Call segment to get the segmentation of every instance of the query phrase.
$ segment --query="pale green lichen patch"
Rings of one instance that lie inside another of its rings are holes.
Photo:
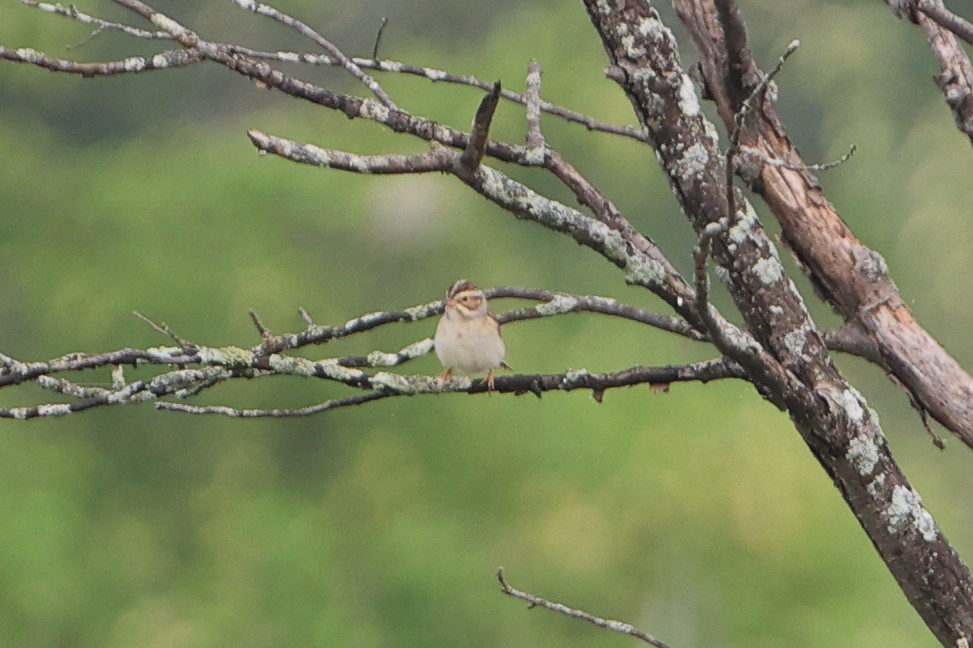
[[[677,172],[680,176],[688,181],[692,181],[703,176],[709,163],[709,154],[704,146],[697,142],[687,148],[677,163]]]
[[[405,394],[432,393],[446,391],[468,390],[472,383],[467,377],[453,377],[447,382],[443,382],[435,377],[419,375],[412,375],[408,376],[389,372],[378,372],[371,376],[370,382],[373,388]]]
[[[434,342],[432,338],[424,338],[402,349],[400,353],[410,358],[416,358],[421,357],[429,353],[433,348]]]
[[[686,74],[682,74],[679,90],[679,106],[682,113],[687,117],[697,117],[700,113],[700,105],[691,79]]]
[[[448,75],[445,71],[437,69],[431,68],[422,68],[423,75],[429,79],[435,81],[441,81],[446,79]]]
[[[542,315],[549,316],[566,313],[571,311],[577,306],[578,302],[576,298],[566,295],[556,295],[552,300],[539,304],[535,308],[536,312]]]
[[[379,351],[376,350],[369,353],[366,357],[369,366],[376,367],[382,366],[387,367],[395,366],[400,363],[398,354]]]
[[[860,393],[850,387],[834,395],[833,399],[843,411],[846,417],[854,424],[860,424],[864,421],[865,411],[863,404],[864,400]]]
[[[733,224],[728,232],[728,237],[731,242],[740,244],[753,237],[753,230],[758,221],[757,217],[750,202],[745,200],[743,206],[734,213]]]
[[[565,372],[562,383],[566,385],[575,385],[591,374],[587,369],[572,369]]]
[[[311,162],[319,166],[326,167],[331,167],[333,164],[333,159],[331,155],[328,151],[321,149],[305,149],[305,157]],[[283,156],[290,158],[294,157],[293,148],[289,142],[284,144]]]
[[[38,406],[37,409],[38,415],[47,417],[54,416],[64,416],[72,413],[69,404],[48,404]]]
[[[39,62],[41,59],[40,53],[32,48],[18,48],[16,51],[17,56],[22,60],[26,62],[35,63]]]
[[[412,307],[405,310],[405,312],[410,319],[414,321],[427,318],[441,310],[441,302],[438,301]]]
[[[359,109],[359,115],[364,118],[369,119],[383,123],[389,120],[389,109],[385,106],[375,101],[368,99],[363,100]]]
[[[770,285],[778,282],[784,277],[780,263],[776,259],[770,258],[760,258],[754,264],[753,271],[759,280],[766,285]]]
[[[612,15],[612,8],[606,0],[598,0],[595,5],[597,10],[601,15],[608,16]]]
[[[344,328],[355,329],[362,327],[368,327],[382,320],[385,315],[381,312],[371,312],[358,317],[345,323]]]
[[[529,148],[525,151],[524,160],[528,165],[538,166],[544,163],[546,156],[546,149],[542,146],[535,146]]]
[[[154,394],[148,391],[143,391],[133,394],[125,400],[132,403],[147,402],[157,400],[158,397]],[[193,389],[179,389],[174,392],[174,396],[183,399],[190,397],[196,394],[197,390]]]
[[[887,530],[891,534],[899,534],[908,524],[912,525],[925,541],[932,542],[938,537],[938,529],[931,515],[922,505],[920,498],[912,489],[902,485],[896,485],[893,491],[891,501],[884,513],[888,522]]]
[[[640,18],[636,26],[638,33],[644,37],[648,37],[653,40],[660,37],[662,34],[663,27],[660,21],[650,18]]]
[[[859,474],[864,477],[870,475],[873,471],[879,460],[880,455],[879,450],[872,438],[863,434],[861,434],[852,438],[845,456]]]
[[[800,358],[805,358],[804,350],[806,345],[808,332],[806,328],[802,327],[788,333],[784,337],[783,342],[789,353]]]
[[[639,256],[637,257],[629,257],[624,268],[625,272],[625,281],[629,284],[652,288],[661,284],[665,281],[665,273],[660,264],[650,259]]]
[[[342,382],[352,382],[360,380],[367,375],[358,369],[341,366],[336,359],[327,359],[314,362],[308,361],[302,358],[295,358],[283,356],[270,356],[270,367],[276,368],[286,361],[292,373],[308,376],[322,374],[327,377]]]
[[[247,368],[251,367],[254,361],[254,356],[252,352],[238,347],[228,346],[219,348],[203,347],[198,350],[199,359],[202,364],[218,365],[230,368],[234,367],[243,368]]]
[[[165,31],[171,34],[176,35],[182,34],[186,31],[182,26],[163,14],[159,13],[154,13],[151,17],[151,22]]]
[[[873,497],[878,497],[881,490],[884,486],[886,479],[884,473],[878,473],[875,477],[867,486],[868,493]]]

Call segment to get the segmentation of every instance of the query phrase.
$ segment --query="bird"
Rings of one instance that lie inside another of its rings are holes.
[[[444,368],[438,379],[443,381],[451,377],[454,371],[468,375],[487,372],[485,382],[488,392],[494,391],[494,372],[497,367],[511,368],[504,362],[505,345],[501,335],[499,322],[488,309],[487,300],[482,290],[466,279],[460,279],[452,284],[447,291],[444,302],[444,313],[437,325],[434,341],[436,354]]]

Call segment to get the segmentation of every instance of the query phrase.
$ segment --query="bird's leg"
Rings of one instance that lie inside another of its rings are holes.
[[[440,386],[444,386],[447,381],[452,377],[452,368],[447,368],[438,375],[436,379]]]
[[[488,393],[494,391],[494,370],[490,369],[485,379],[486,384]]]

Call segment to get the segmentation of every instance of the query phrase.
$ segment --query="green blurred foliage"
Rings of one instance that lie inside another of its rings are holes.
[[[241,421],[157,413],[150,406],[115,408],[63,419],[0,424],[0,630],[6,646],[618,646],[628,641],[500,596],[492,574],[502,564],[512,585],[641,626],[676,646],[916,646],[935,645],[789,422],[742,383],[609,392],[600,406],[583,392],[532,397],[442,397],[393,400],[304,420]],[[0,68],[0,296],[0,350],[25,360],[168,342],[129,315],[138,309],[201,345],[252,345],[257,338],[245,312],[253,307],[275,332],[299,330],[298,307],[331,324],[377,309],[403,307],[437,298],[454,278],[612,295],[643,306],[662,308],[649,294],[624,286],[620,273],[576,244],[506,215],[445,176],[369,178],[307,168],[253,154],[246,128],[361,152],[420,151],[422,144],[283,98],[213,66],[87,81],[5,62]],[[922,320],[966,366],[973,366],[968,333],[973,193],[970,153],[929,78],[936,68],[917,31],[876,2],[743,2],[758,59],[769,65],[793,37],[804,43],[778,80],[781,111],[795,141],[812,160],[832,159],[857,142],[856,158],[821,178],[829,195],[856,233],[884,254],[900,287]],[[554,2],[289,2],[278,4],[328,34],[351,54],[368,54],[381,16],[390,17],[381,55],[521,87],[529,58],[543,63],[545,98],[616,123],[632,121],[627,99],[603,76],[604,54],[580,6]],[[519,371],[599,370],[706,358],[709,350],[625,323],[573,316],[507,327],[508,360]],[[648,148],[544,117],[547,139],[597,183],[685,269],[692,237]],[[872,367],[841,357],[841,365],[881,413],[891,444],[959,552],[973,556],[973,476],[969,451],[954,441],[944,453],[933,449],[905,397]],[[0,43],[95,61],[159,48],[109,33],[87,41],[89,29],[7,2]],[[294,34],[225,3],[158,3],[208,36],[291,50],[302,45]],[[404,108],[466,128],[480,92],[383,75],[380,80]],[[285,380],[227,386],[199,400],[255,407],[305,405],[339,393],[325,385]],[[433,332],[433,321],[392,327],[311,352],[321,356],[398,348]],[[503,103],[493,133],[514,142],[523,138],[523,109]],[[538,172],[507,171],[573,204],[563,190]],[[2,407],[41,401],[47,395],[28,389],[0,395]],[[343,74],[314,69],[307,76],[361,93]],[[126,15],[109,2],[80,7],[119,20]],[[438,372],[434,358],[423,358],[407,371]],[[836,322],[824,306],[811,305],[822,324]],[[952,7],[970,15],[970,1]],[[695,56],[683,40],[687,66]]]

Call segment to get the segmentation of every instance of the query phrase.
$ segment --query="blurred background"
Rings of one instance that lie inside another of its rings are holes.
[[[493,574],[502,565],[513,586],[639,626],[675,646],[936,646],[790,422],[742,382],[609,391],[601,405],[582,392],[513,398],[456,396],[395,399],[300,420],[234,420],[156,412],[150,405],[117,407],[58,420],[0,421],[0,630],[4,645],[42,647],[483,646],[620,646],[634,641],[502,597]],[[215,65],[89,81],[5,62],[0,65],[0,351],[25,361],[83,352],[170,344],[130,314],[138,310],[198,344],[250,346],[258,341],[246,310],[253,307],[274,332],[300,331],[302,305],[321,323],[335,324],[372,310],[399,308],[437,299],[454,279],[608,295],[651,309],[665,308],[647,292],[627,287],[617,269],[567,239],[511,217],[445,176],[365,178],[257,156],[245,135],[248,128],[355,152],[412,152],[423,144],[265,90]],[[758,60],[768,68],[793,37],[803,44],[778,79],[781,115],[807,159],[827,162],[857,143],[857,156],[820,180],[855,233],[884,255],[903,294],[926,327],[971,370],[969,277],[973,274],[973,157],[930,77],[939,71],[919,31],[878,2],[741,0]],[[369,55],[382,17],[388,17],[380,56],[480,77],[520,91],[530,58],[543,64],[545,99],[617,124],[633,121],[628,101],[603,75],[605,55],[580,3],[446,0],[278,1],[275,5],[316,27],[351,55]],[[962,556],[973,560],[973,452],[954,439],[937,451],[903,393],[872,366],[840,356],[839,365],[877,408],[897,458]],[[625,322],[575,315],[507,326],[508,361],[520,372],[608,369],[711,358],[711,350]],[[601,187],[683,269],[690,267],[692,235],[647,147],[544,117],[547,140]],[[107,60],[166,48],[113,33],[89,39],[90,29],[7,0],[0,9],[0,44],[84,60]],[[225,2],[160,1],[154,5],[208,37],[264,48],[308,49],[294,33]],[[399,105],[417,114],[467,129],[481,92],[384,74],[379,79]],[[343,393],[320,381],[272,380],[220,387],[195,401],[250,407],[302,406]],[[435,320],[393,326],[308,352],[312,358],[395,349],[432,334]],[[491,135],[519,143],[525,132],[522,107],[503,103]],[[305,78],[363,95],[339,70],[302,69]],[[504,169],[537,189],[575,203],[540,172]],[[29,387],[0,393],[3,408],[40,402],[49,396]],[[138,23],[111,2],[89,0],[79,10]],[[686,66],[696,58],[666,3],[659,11],[680,36]],[[799,278],[820,325],[838,323]],[[402,368],[407,372],[438,373],[434,356]],[[973,1],[949,3],[970,18]],[[89,374],[92,385],[110,381],[104,371]],[[497,300],[494,312],[519,305]]]

